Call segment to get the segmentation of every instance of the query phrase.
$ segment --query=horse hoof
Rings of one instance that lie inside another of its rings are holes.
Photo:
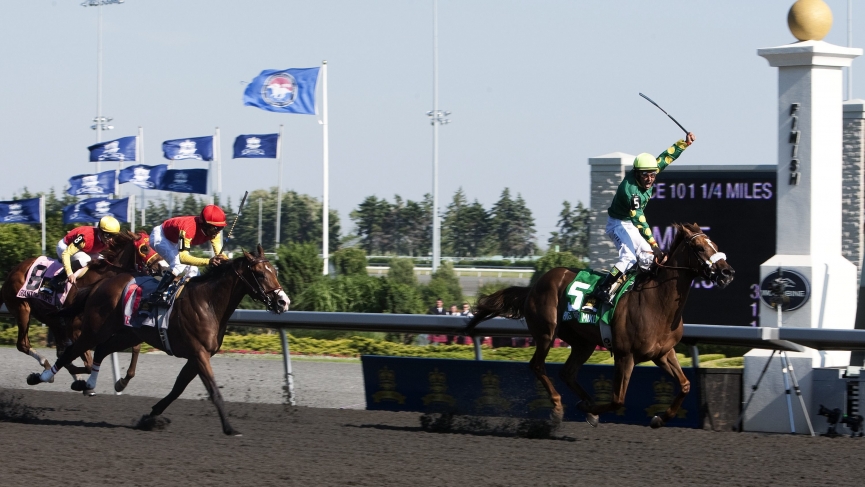
[[[33,386],[33,385],[37,385],[41,383],[41,375],[37,373],[31,373],[27,378],[26,380],[27,384]]]
[[[79,379],[79,380],[72,381],[74,382],[70,385],[70,387],[73,391],[82,392],[86,390],[87,388],[86,381],[82,380]]]
[[[594,428],[598,427],[599,422],[599,418],[598,415],[595,415],[590,413],[586,413],[586,422]]]
[[[243,435],[239,431],[233,429],[233,428],[223,432],[229,436],[242,437]]]
[[[128,382],[127,382],[122,379],[120,379],[115,383],[114,388],[115,392],[120,392],[124,391],[126,386],[127,386]]]
[[[171,422],[170,419],[161,416],[143,415],[135,426],[135,429],[147,431],[157,431],[165,429]]]
[[[660,428],[660,427],[664,426],[664,422],[660,417],[656,415],[652,419],[650,423],[651,428],[656,429]]]
[[[84,396],[86,396],[91,397],[96,395],[96,393],[95,389],[92,389],[86,388],[82,391]]]

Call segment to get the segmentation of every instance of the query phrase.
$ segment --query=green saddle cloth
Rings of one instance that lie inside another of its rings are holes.
[[[635,272],[627,276],[625,283],[618,289],[611,305],[607,303],[596,303],[600,308],[598,314],[585,313],[581,311],[585,299],[594,289],[597,285],[608,273],[585,269],[578,272],[574,279],[566,288],[565,297],[568,301],[568,306],[562,317],[562,322],[575,322],[583,324],[597,325],[601,321],[606,324],[610,323],[617,305],[622,296],[632,288],[637,275]]]

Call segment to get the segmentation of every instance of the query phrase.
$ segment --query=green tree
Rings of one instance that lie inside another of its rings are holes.
[[[352,276],[359,275],[366,276],[367,259],[364,251],[358,248],[344,248],[333,253],[331,260],[336,270],[337,275],[344,276]]]
[[[557,245],[560,251],[564,251],[569,252],[582,259],[588,259],[588,246],[590,210],[583,206],[582,202],[578,202],[573,208],[569,202],[564,201],[562,210],[559,215],[559,220],[557,224],[558,231],[551,232],[551,236],[548,241],[550,248],[554,250]]]
[[[391,258],[389,264],[388,279],[396,283],[416,287],[418,283],[414,270],[414,264],[411,259],[403,258]]]
[[[422,202],[404,201],[399,195],[395,195],[393,204],[373,196],[368,197],[349,215],[356,227],[355,234],[359,246],[369,254],[390,255],[428,255],[431,248],[431,212],[432,204],[430,195],[425,195]]]
[[[419,287],[399,282],[389,277],[381,278],[382,284],[379,295],[380,312],[402,314],[419,314],[425,312],[425,306]]]
[[[568,252],[557,252],[551,248],[541,259],[536,261],[534,266],[535,270],[530,281],[531,286],[544,274],[553,268],[562,267],[580,269],[586,268],[586,264],[584,260]]]
[[[422,287],[422,294],[424,298],[424,302],[429,306],[433,304],[437,298],[441,298],[446,306],[462,303],[463,299],[462,290],[457,276],[451,263],[445,261],[432,276],[430,281],[427,285]]]
[[[459,188],[445,211],[442,224],[442,252],[448,255],[463,257],[473,257],[481,255],[486,248],[489,240],[490,218],[483,206],[475,200],[472,204],[468,203],[462,188]]]
[[[21,224],[2,224],[0,227],[0,278],[4,279],[13,268],[28,258],[40,255],[41,251],[41,232],[32,226]]]
[[[313,284],[322,277],[323,262],[319,255],[319,249],[313,244],[289,243],[280,247],[277,256],[276,264],[279,271],[279,279],[285,291],[293,300],[302,293],[305,289]]]
[[[525,257],[533,254],[536,248],[533,241],[535,236],[534,221],[531,211],[527,207],[522,197],[518,194],[516,199],[511,198],[509,188],[505,188],[499,200],[493,205],[491,223],[492,235],[496,242],[498,251],[504,256]]]
[[[387,244],[386,227],[389,214],[391,210],[391,205],[384,199],[379,200],[375,195],[366,197],[357,208],[350,213],[350,217],[354,222],[356,227],[355,231],[359,239],[361,247],[369,254],[373,254],[377,253],[382,254],[386,253]]]

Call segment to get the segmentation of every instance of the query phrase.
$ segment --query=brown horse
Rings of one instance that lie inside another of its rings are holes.
[[[18,298],[17,293],[24,285],[26,276],[36,257],[26,260],[10,271],[0,291],[0,304],[5,303],[18,328],[17,350],[33,357],[46,369],[50,368],[49,362],[32,348],[28,336],[31,316],[46,324],[54,336],[57,344],[57,353],[59,357],[65,348],[78,337],[80,322],[72,318],[65,320],[56,307],[36,298]],[[133,272],[145,270],[149,273],[158,271],[160,259],[158,254],[150,248],[148,235],[142,231],[136,234],[123,231],[109,240],[103,254],[104,260],[91,261],[86,272],[81,276],[71,288],[64,302],[64,309],[83,309],[82,303],[86,300],[87,295],[104,279],[122,272]],[[76,367],[70,363],[66,368],[73,375],[90,373],[92,360],[88,350],[81,357],[84,362],[84,367]],[[133,355],[133,362],[128,370],[134,377],[137,355]]]
[[[569,344],[572,350],[561,372],[560,378],[582,399],[576,406],[586,414],[587,422],[597,427],[599,414],[617,410],[624,405],[627,386],[635,364],[650,360],[679,381],[681,391],[662,416],[654,416],[651,421],[652,428],[660,427],[675,416],[691,386],[679,364],[674,349],[683,334],[683,310],[694,279],[700,277],[710,280],[723,289],[733,280],[734,271],[712,241],[695,224],[675,225],[676,235],[665,263],[657,265],[656,273],[639,276],[633,288],[620,299],[611,322],[615,369],[612,401],[607,404],[596,404],[591,397],[575,380],[579,370],[602,342],[599,327],[559,322],[569,301],[562,296],[577,273],[573,269],[555,268],[546,273],[531,287],[510,287],[479,299],[477,312],[466,328],[468,334],[480,322],[498,316],[525,319],[536,346],[530,368],[546,389],[554,405],[552,420],[560,422],[563,415],[562,399],[545,371],[545,360],[556,335]]]
[[[108,279],[92,293],[85,306],[81,336],[68,348],[51,369],[28,377],[28,383],[32,385],[48,381],[53,374],[83,352],[96,346],[94,365],[100,364],[108,354],[145,342],[178,357],[187,359],[170,393],[153,407],[151,413],[142,418],[141,426],[146,429],[177,398],[196,375],[200,376],[220,416],[224,433],[230,435],[240,434],[229,424],[220,392],[213,375],[210,359],[221,347],[228,320],[244,296],[248,295],[265,303],[268,310],[280,313],[288,310],[289,299],[279,284],[275,268],[264,256],[263,250],[259,244],[256,255],[244,251],[244,255],[229,262],[210,269],[203,275],[191,279],[176,299],[169,320],[166,347],[156,327],[145,326],[132,328],[125,325],[122,292],[133,276],[124,273]],[[87,385],[94,387],[98,371],[95,367]]]

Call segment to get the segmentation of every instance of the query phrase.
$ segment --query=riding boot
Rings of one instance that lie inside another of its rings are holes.
[[[166,272],[162,277],[156,290],[152,293],[149,301],[152,307],[162,306],[163,308],[168,306],[169,291],[171,286],[175,279],[175,276],[170,272]]]
[[[62,290],[62,286],[68,278],[67,274],[65,269],[61,269],[51,280],[43,284],[39,292],[41,292],[48,295],[52,295],[56,292]]]
[[[598,310],[596,305],[605,302],[610,303],[614,294],[613,288],[619,281],[622,274],[617,267],[613,267],[609,273],[605,276],[603,280],[596,285],[592,293],[587,296],[581,311],[585,313],[595,314]]]

